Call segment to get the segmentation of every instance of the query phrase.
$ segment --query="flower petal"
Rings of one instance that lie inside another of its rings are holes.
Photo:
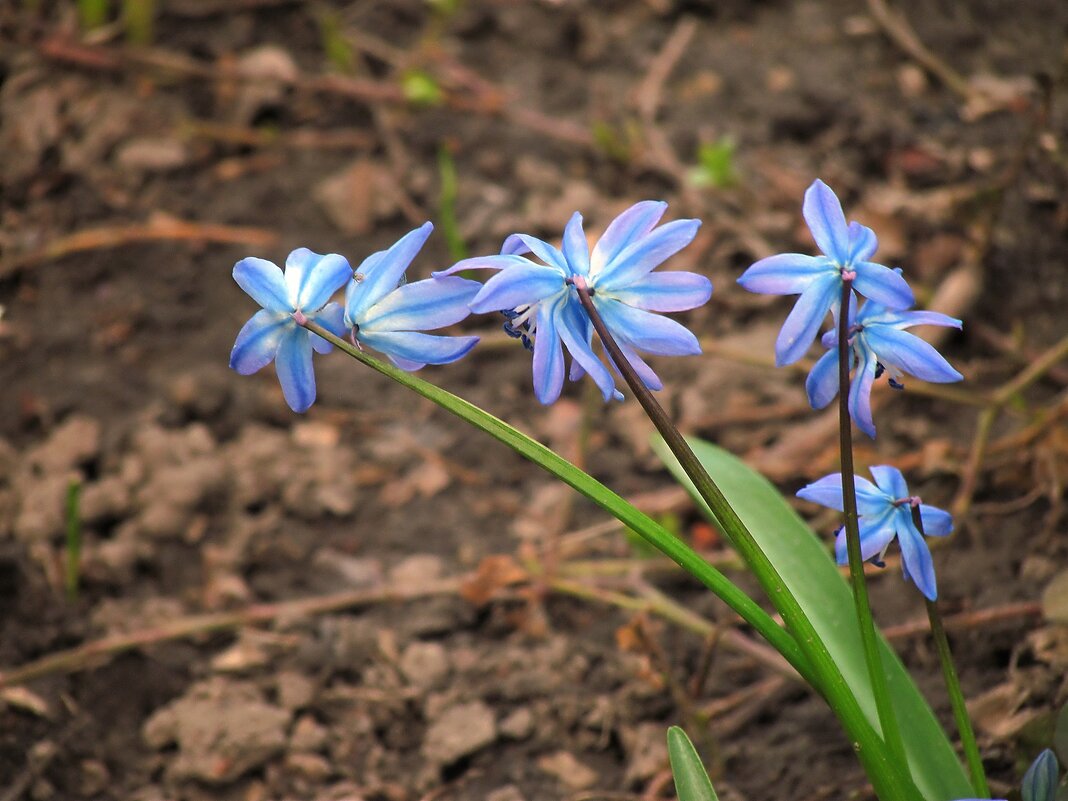
[[[410,264],[430,235],[433,229],[432,223],[428,222],[405,235],[386,251],[373,254],[356,271],[363,276],[362,280],[350,283],[346,293],[345,307],[346,321],[350,326],[361,324],[366,311],[398,286]]]
[[[682,219],[670,222],[657,228],[629,245],[603,267],[591,280],[591,285],[598,289],[610,291],[625,288],[650,272],[693,240],[701,224],[699,219]]]
[[[347,259],[338,254],[320,255],[306,248],[298,248],[290,253],[287,259],[284,276],[289,300],[293,308],[302,310],[306,312],[320,309],[327,303],[332,295],[352,278],[352,271]]]
[[[922,325],[932,325],[944,327],[952,327],[960,330],[962,326],[962,320],[943,314],[930,311],[895,311],[887,310],[878,319],[878,324],[901,329]]]
[[[265,310],[292,312],[295,308],[289,301],[287,288],[281,269],[272,262],[261,258],[247,257],[237,262],[233,269],[233,277],[237,284]]]
[[[627,287],[610,292],[611,296],[628,305],[637,308],[655,312],[673,312],[689,310],[700,306],[707,302],[713,291],[711,281],[706,277],[696,273],[681,271],[652,272]]]
[[[583,230],[583,218],[579,212],[575,212],[565,228],[562,244],[563,254],[569,265],[573,274],[580,275],[588,275],[590,271],[590,256],[589,245]]]
[[[759,260],[748,268],[738,279],[738,283],[751,292],[765,294],[800,294],[822,274],[834,274],[838,272],[826,256],[811,256],[795,253],[784,253],[775,255]]]
[[[371,331],[423,331],[451,325],[465,319],[470,313],[470,303],[484,286],[478,282],[456,277],[426,279],[398,287],[367,310],[360,325],[360,333]]]
[[[348,331],[343,320],[344,313],[343,308],[339,303],[329,303],[318,312],[307,316],[313,321],[340,337],[345,337]],[[311,334],[312,348],[319,354],[328,354],[333,348],[332,344],[317,334]]]
[[[849,235],[844,214],[839,200],[833,191],[821,180],[817,179],[805,192],[802,212],[815,241],[820,250],[839,265],[849,264],[850,246]]]
[[[884,493],[890,501],[899,501],[910,497],[908,487],[903,475],[899,469],[888,465],[882,465],[869,467],[879,489]]]
[[[937,599],[936,579],[933,562],[929,549],[924,539],[910,522],[901,530],[898,538],[902,553],[902,563],[904,572],[917,586],[926,598],[932,601]]]
[[[629,344],[617,340],[617,344],[623,354],[645,386],[652,391],[658,391],[663,389],[663,382],[653,370]],[[610,363],[614,371],[619,372],[618,365],[610,359]]]
[[[562,389],[564,377],[564,361],[560,337],[556,329],[556,308],[562,301],[559,300],[542,304],[538,307],[533,362],[533,380],[536,397],[542,404],[549,405],[558,399]]]
[[[430,277],[437,278],[449,276],[468,270],[490,269],[495,270],[501,270],[513,267],[528,267],[535,263],[524,257],[513,255],[489,255],[469,258],[462,260],[445,270],[432,272]]]
[[[660,201],[640,201],[624,211],[611,222],[595,245],[591,255],[591,273],[597,273],[628,246],[653,230],[667,209],[667,203]]]
[[[316,385],[312,362],[312,350],[309,332],[305,329],[295,326],[281,340],[275,362],[276,370],[286,402],[294,412],[303,413],[313,404],[316,397]]]
[[[525,234],[511,234],[502,245],[501,255],[523,255],[530,252],[542,260],[547,265],[555,268],[567,277],[573,274],[562,252],[554,246],[538,238]]]
[[[881,555],[897,534],[889,519],[889,515],[884,515],[879,518],[872,520],[861,519],[858,526],[860,538],[862,560],[867,561]],[[836,561],[843,565],[848,563],[848,547],[844,527],[839,530],[835,543]]]
[[[605,402],[611,400],[616,393],[615,382],[611,374],[591,348],[587,324],[588,317],[582,307],[575,301],[570,299],[558,306],[559,310],[557,319],[559,335],[572,357],[594,381],[602,393]]]
[[[874,439],[876,435],[870,404],[870,395],[875,376],[877,362],[871,351],[865,348],[861,348],[859,362],[851,381],[848,401],[848,405],[851,416],[859,428],[870,437]]]
[[[827,406],[839,392],[838,355],[835,350],[830,350],[819,359],[810,372],[806,380],[806,390],[810,404],[815,409],[821,409]]]
[[[953,532],[953,519],[950,513],[937,507],[924,504],[920,504],[920,514],[925,536],[945,536]]]
[[[848,226],[849,250],[849,263],[855,263],[871,259],[878,247],[878,240],[873,230],[857,222],[850,222]]]
[[[894,367],[922,380],[935,383],[948,383],[962,380],[963,376],[949,364],[933,346],[913,334],[892,327],[880,326],[872,326],[865,329],[863,335],[868,346],[873,350],[884,365]]]
[[[694,334],[680,324],[666,317],[631,307],[612,299],[600,299],[595,294],[593,301],[613,336],[625,343],[646,352],[657,355],[695,355],[701,352],[700,344]]]
[[[277,354],[280,342],[286,332],[296,325],[288,312],[283,312],[261,309],[248,320],[238,334],[230,356],[230,367],[242,375],[249,375],[258,371],[271,362]]]
[[[481,288],[471,302],[471,309],[478,314],[501,310],[509,310],[536,303],[557,294],[563,294],[566,290],[563,277],[554,267],[536,264],[528,261],[525,266],[508,268],[491,277]]]
[[[374,331],[366,332],[361,330],[358,335],[359,341],[385,354],[402,366],[402,362],[424,364],[445,364],[453,362],[461,358],[469,352],[480,339],[476,336],[445,336],[406,331]]]
[[[841,288],[841,282],[837,275],[828,273],[810,284],[802,293],[785,321],[776,341],[776,366],[784,366],[795,362],[804,356],[811,345],[827,313],[836,302]]]
[[[858,293],[890,309],[899,310],[909,309],[915,302],[915,298],[912,290],[899,272],[882,265],[862,260],[852,265],[857,275],[852,284]]]

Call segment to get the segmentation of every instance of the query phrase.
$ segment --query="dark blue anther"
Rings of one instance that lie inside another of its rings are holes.
[[[905,385],[897,381],[893,378],[889,378],[888,381],[889,385],[892,389],[899,390],[905,390]]]

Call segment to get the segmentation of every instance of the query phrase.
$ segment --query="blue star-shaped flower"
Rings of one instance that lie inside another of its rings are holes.
[[[230,366],[242,375],[252,374],[273,361],[287,403],[295,412],[304,412],[313,404],[316,394],[315,378],[312,364],[312,352],[328,353],[332,347],[327,341],[300,326],[306,318],[341,336],[344,332],[341,305],[328,302],[331,296],[352,277],[347,259],[337,254],[321,255],[301,247],[289,254],[284,272],[270,261],[253,257],[243,259],[234,266],[233,277],[241,288],[263,307],[240,330],[231,353]]]
[[[785,322],[776,341],[776,363],[781,366],[796,362],[808,350],[828,312],[840,306],[843,279],[849,280],[857,292],[893,310],[905,310],[915,303],[912,290],[898,272],[870,260],[879,246],[873,230],[855,222],[847,223],[838,198],[826,184],[817,179],[806,191],[803,206],[803,215],[817,245],[824,255],[815,256],[793,253],[780,254],[762,259],[748,268],[738,281],[748,291],[767,294],[801,294]]]
[[[850,414],[860,429],[873,438],[876,434],[870,403],[870,395],[873,383],[885,370],[891,387],[902,389],[901,377],[904,373],[932,383],[949,383],[962,380],[963,376],[949,364],[933,346],[903,329],[919,325],[932,325],[961,328],[961,321],[943,314],[925,311],[893,311],[873,301],[867,301],[857,314],[855,298],[850,305],[850,336],[849,340],[851,367],[856,369],[850,384],[848,402]],[[817,409],[827,406],[839,392],[838,357],[837,323],[821,340],[829,350],[815,364],[806,381],[806,389],[811,405]]]
[[[433,230],[433,225],[428,222],[404,236],[388,249],[370,255],[353,274],[345,295],[344,323],[357,343],[369,346],[385,354],[400,368],[409,371],[417,370],[428,364],[444,364],[454,362],[468,353],[480,339],[476,336],[452,336],[432,335],[421,332],[458,323],[470,314],[469,304],[482,287],[480,283],[457,277],[433,278],[408,284],[403,283],[406,270]]]
[[[932,558],[926,542],[913,522],[912,507],[918,505],[924,532],[927,536],[945,536],[953,531],[952,516],[944,510],[921,503],[919,498],[910,495],[901,471],[891,466],[874,466],[870,468],[875,484],[860,476],[855,476],[862,558],[879,564],[893,539],[897,537],[902,553],[902,565],[905,578],[913,581],[925,596],[932,601],[938,596]],[[839,511],[844,511],[840,472],[825,477],[797,491],[797,496]],[[844,530],[839,529],[836,540],[836,557],[839,564],[848,564],[847,548]]]
[[[569,376],[574,382],[588,372],[607,400],[620,397],[613,376],[592,350],[593,325],[577,296],[574,281],[585,281],[597,310],[631,364],[649,389],[662,389],[662,381],[636,351],[659,355],[687,355],[701,352],[697,338],[683,326],[654,312],[684,311],[705,304],[712,292],[711,282],[703,275],[682,271],[653,273],[654,269],[693,240],[701,221],[684,218],[656,227],[668,206],[665,202],[645,201],[636,204],[614,219],[591,251],[583,229],[581,213],[576,212],[566,226],[561,249],[525,233],[507,237],[500,255],[466,259],[437,276],[472,269],[493,269],[501,271],[487,281],[470,306],[476,312],[502,311],[509,317],[505,329],[528,343],[533,339],[533,380],[536,396],[544,405],[554,402],[561,393],[565,373],[563,345],[573,358]],[[532,252],[543,264],[525,257]]]

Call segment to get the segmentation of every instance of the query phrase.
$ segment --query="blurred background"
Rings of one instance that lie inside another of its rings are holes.
[[[1068,244],[1068,6],[1058,0],[583,1],[5,0],[0,18],[0,801],[66,799],[641,799],[672,798],[663,731],[680,722],[698,742],[723,798],[842,798],[866,790],[863,775],[833,718],[712,598],[630,540],[600,512],[508,451],[340,354],[316,360],[320,400],[304,417],[287,410],[271,368],[245,379],[226,368],[235,333],[256,308],[230,278],[234,261],[251,254],[281,263],[294,247],[345,254],[354,265],[429,218],[437,229],[408,278],[490,251],[516,230],[556,240],[573,210],[582,210],[591,239],[635,200],[668,199],[668,218],[701,217],[699,238],[666,266],[708,274],[716,289],[708,306],[680,317],[702,338],[704,356],[653,362],[668,384],[661,398],[684,430],[729,447],[791,493],[837,467],[835,415],[810,410],[802,387],[808,365],[775,370],[771,343],[793,299],[748,295],[734,281],[753,260],[784,250],[815,252],[799,211],[804,188],[820,176],[841,195],[847,214],[878,231],[881,262],[904,269],[924,307],[965,319],[963,333],[937,330],[939,348],[966,377],[964,384],[875,391],[879,440],[858,442],[860,464],[896,464],[925,501],[954,511],[958,533],[935,552],[942,602],[996,792],[1002,795],[1053,732],[1068,691],[1068,592],[1064,497],[1068,470],[1065,249]],[[459,325],[484,341],[464,362],[420,374],[504,418],[574,460],[730,570],[731,556],[649,451],[650,427],[633,401],[605,406],[585,381],[547,409],[532,398],[529,354],[488,316]],[[919,596],[894,558],[871,578],[877,616],[941,717],[951,721]],[[835,517],[797,503],[829,543]]]

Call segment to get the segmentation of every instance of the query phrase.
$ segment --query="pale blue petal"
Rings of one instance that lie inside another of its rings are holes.
[[[366,260],[356,271],[363,276],[362,280],[350,283],[346,295],[346,321],[350,326],[359,324],[368,309],[397,287],[404,276],[405,272],[432,232],[434,226],[429,221],[405,235],[386,251],[378,253]]]
[[[522,306],[530,305],[564,292],[567,288],[559,271],[552,267],[527,262],[525,266],[508,268],[496,274],[487,281],[471,302],[471,309],[478,314],[501,310],[510,310]]]
[[[606,402],[612,399],[616,392],[615,382],[611,374],[591,348],[586,321],[588,317],[580,305],[575,301],[569,300],[557,306],[559,310],[557,320],[559,335],[572,357],[594,381],[600,390]],[[536,338],[541,333],[539,328]]]
[[[882,465],[869,467],[879,489],[887,496],[890,501],[899,501],[910,497],[908,487],[903,475],[899,469],[888,465]]]
[[[281,269],[272,262],[257,257],[247,257],[237,262],[233,269],[233,278],[244,291],[265,310],[293,312],[295,307],[289,302],[287,289]]]
[[[627,247],[653,230],[667,209],[667,203],[660,201],[642,201],[635,204],[619,215],[611,222],[594,247],[591,257],[591,271],[598,272]]]
[[[478,282],[456,277],[427,279],[403,285],[391,292],[367,310],[360,325],[360,333],[368,331],[423,331],[451,325],[465,319],[470,313],[470,303],[484,286]]]
[[[360,342],[396,359],[399,366],[401,361],[422,364],[446,364],[456,361],[468,353],[480,339],[476,336],[446,336],[404,331],[375,331],[365,332],[361,330],[357,335]]]
[[[561,393],[564,377],[564,361],[560,337],[556,329],[556,309],[561,300],[542,304],[538,307],[533,362],[533,382],[536,396],[541,403],[547,405],[556,401]]]
[[[877,238],[873,230],[857,222],[850,222],[848,227],[849,249],[850,254],[849,261],[853,263],[870,260],[878,248]]]
[[[707,277],[696,273],[680,271],[650,273],[627,287],[613,291],[611,296],[626,304],[637,308],[655,312],[675,312],[689,310],[700,306],[707,302],[713,290],[711,282]]]
[[[899,369],[922,380],[935,383],[948,383],[962,380],[963,376],[949,364],[933,346],[916,336],[904,331],[884,326],[872,326],[865,329],[862,335],[868,346],[877,354],[878,358],[884,365]]]
[[[575,212],[569,221],[565,229],[562,244],[563,254],[570,267],[573,274],[586,276],[590,271],[590,257],[589,246],[583,228],[583,218],[579,212]]]
[[[765,294],[801,294],[822,274],[829,274],[837,277],[838,271],[824,255],[817,257],[794,253],[784,253],[775,255],[759,260],[748,268],[738,279],[738,283],[751,292]]]
[[[840,265],[848,264],[850,249],[849,235],[844,214],[839,200],[833,191],[821,180],[817,179],[805,192],[803,207],[803,215],[817,245],[822,252]]]
[[[869,350],[861,348],[859,362],[851,381],[848,402],[849,412],[859,428],[870,437],[874,439],[876,435],[870,404],[870,395],[875,376],[877,364],[875,357]]]
[[[289,313],[262,309],[246,322],[238,334],[230,356],[230,367],[242,375],[249,375],[261,369],[272,361],[277,354],[280,342],[285,333],[297,325]]]
[[[640,350],[657,355],[695,355],[701,352],[700,344],[692,332],[673,320],[659,315],[631,307],[611,299],[600,299],[595,294],[593,301],[610,331],[616,338]]]
[[[390,355],[388,358],[399,368],[408,372],[414,372],[419,370],[426,366],[426,362],[419,362],[401,358],[395,355]]]
[[[598,289],[610,291],[624,289],[647,274],[691,242],[702,222],[693,218],[673,221],[657,228],[645,236],[632,243],[611,260],[597,273],[591,276],[591,285]]]
[[[290,253],[286,263],[285,276],[288,298],[293,307],[308,312],[320,309],[329,301],[331,296],[352,279],[352,271],[347,259],[338,254],[320,255],[306,248],[298,248]]]
[[[316,397],[316,385],[312,362],[312,350],[309,332],[305,329],[295,326],[281,340],[275,362],[277,374],[286,402],[294,412],[303,413],[313,404]]]
[[[950,513],[937,507],[924,504],[920,504],[920,514],[924,529],[924,534],[928,536],[945,536],[953,532],[953,519]]]
[[[625,342],[617,341],[617,345],[640,379],[647,388],[653,391],[663,390],[663,382],[647,363]],[[611,362],[613,368],[618,372],[618,367],[615,363]]]
[[[516,267],[527,267],[536,264],[525,257],[513,255],[490,255],[469,258],[462,260],[445,270],[432,272],[431,276],[435,278],[450,276],[464,271],[485,269],[500,270]]]
[[[937,593],[936,580],[932,557],[926,543],[909,521],[908,526],[899,532],[899,542],[902,553],[902,564],[906,577],[913,581],[927,599],[933,601],[937,599]]]
[[[858,293],[890,309],[901,310],[911,307],[915,302],[914,294],[908,284],[899,272],[882,265],[867,261],[854,264],[852,268],[857,274],[852,284]]]
[[[894,312],[886,309],[886,312],[878,318],[878,324],[901,329],[922,325],[930,325],[962,329],[962,321],[944,314],[928,311],[910,311]]]
[[[890,523],[889,516],[885,514],[878,519],[868,520],[862,519],[858,521],[862,560],[867,561],[879,556],[894,539],[896,532]],[[839,532],[835,542],[836,561],[843,565],[848,563],[848,549],[844,526]]]
[[[343,338],[347,335],[348,329],[345,325],[343,319],[344,314],[343,307],[338,303],[329,303],[318,312],[308,315],[309,320],[315,322],[333,333],[337,336]],[[312,347],[318,353],[327,355],[333,348],[331,343],[316,334],[311,334]]]
[[[810,404],[815,409],[821,409],[827,406],[835,397],[838,393],[839,386],[838,363],[838,356],[836,351],[832,350],[824,354],[816,363],[806,379],[806,390]]]
[[[523,255],[530,252],[542,260],[547,265],[554,267],[565,276],[571,275],[571,270],[561,251],[554,246],[538,238],[525,234],[513,234],[506,238],[501,251],[501,255]]]
[[[828,274],[809,285],[801,295],[785,321],[776,341],[776,366],[784,366],[797,361],[805,355],[812,343],[829,310],[836,301],[841,290],[841,282],[837,275]]]
[[[840,511],[844,511],[842,487],[841,481],[842,477],[841,473],[834,473],[823,477],[797,491],[797,497]]]

